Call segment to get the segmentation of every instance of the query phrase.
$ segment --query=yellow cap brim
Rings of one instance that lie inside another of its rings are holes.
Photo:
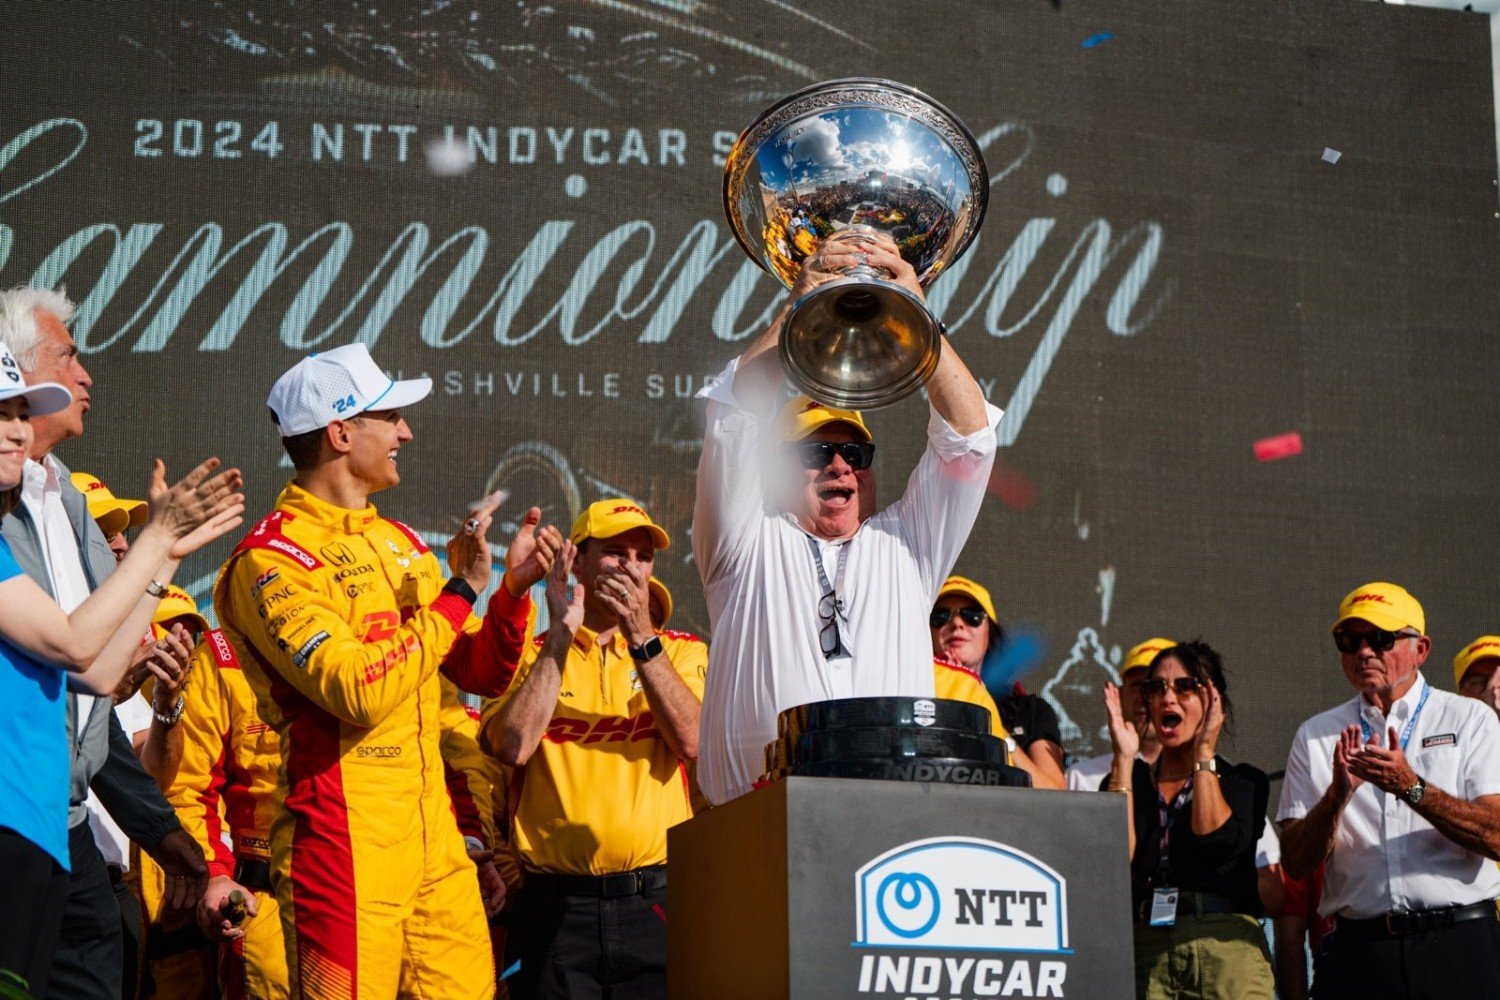
[[[975,601],[986,614],[991,622],[998,623],[996,611],[989,595],[972,582],[962,579],[955,580],[950,578],[938,595],[937,601],[947,596],[960,595],[967,597]]]
[[[116,499],[101,501],[89,505],[90,514],[108,539],[130,527],[144,524],[147,517],[147,504],[143,501],[136,501]]]
[[[1335,631],[1344,624],[1352,620],[1361,620],[1386,631],[1395,632],[1411,627],[1408,623],[1398,616],[1377,605],[1371,604],[1357,604],[1335,622],[1329,631]]]

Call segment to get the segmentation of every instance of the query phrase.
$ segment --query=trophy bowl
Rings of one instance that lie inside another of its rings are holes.
[[[980,227],[987,203],[990,176],[975,138],[951,112],[913,87],[876,78],[848,78],[824,82],[794,93],[768,109],[740,134],[727,157],[724,182],[725,212],[738,241],[751,258],[790,289],[804,261],[830,241],[857,244],[890,239],[925,288],[968,248]],[[827,406],[872,410],[895,402],[919,388],[931,376],[940,355],[944,327],[917,296],[877,269],[859,264],[804,295],[793,304],[780,337],[780,354],[788,379],[802,392]]]

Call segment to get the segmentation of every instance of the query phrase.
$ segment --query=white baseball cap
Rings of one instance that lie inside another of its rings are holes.
[[[34,417],[54,413],[65,409],[73,403],[73,396],[65,386],[54,382],[42,382],[28,385],[17,362],[7,346],[0,342],[0,400],[21,397],[26,398],[29,404],[28,413]]]
[[[325,427],[335,420],[345,420],[367,411],[399,409],[419,402],[431,393],[431,378],[394,381],[374,362],[364,343],[355,343],[305,357],[280,377],[272,387],[267,402],[282,437],[291,437]]]

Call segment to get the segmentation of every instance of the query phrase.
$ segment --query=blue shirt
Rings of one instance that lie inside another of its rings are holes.
[[[52,856],[65,871],[70,867],[67,824],[70,790],[70,760],[68,744],[63,670],[41,663],[0,637],[0,825],[22,835]],[[0,583],[23,574],[7,543],[0,537]]]

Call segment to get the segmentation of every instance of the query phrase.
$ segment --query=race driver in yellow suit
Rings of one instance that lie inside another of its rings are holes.
[[[485,535],[494,505],[477,509],[447,546],[448,564],[458,575],[445,582],[437,559],[408,527],[380,517],[368,497],[399,482],[397,454],[413,437],[401,411],[430,393],[430,380],[391,381],[360,343],[308,356],[277,380],[267,401],[297,473],[276,504],[226,561],[215,587],[215,601],[226,635],[246,652],[242,665],[266,720],[281,737],[282,767],[271,834],[271,877],[285,938],[292,996],[322,998],[425,998],[490,1000],[496,990],[488,932],[475,873],[450,806],[439,747],[442,672],[466,691],[498,696],[509,681],[502,659],[505,587],[482,625],[470,612],[478,592],[490,582],[490,557]]]

